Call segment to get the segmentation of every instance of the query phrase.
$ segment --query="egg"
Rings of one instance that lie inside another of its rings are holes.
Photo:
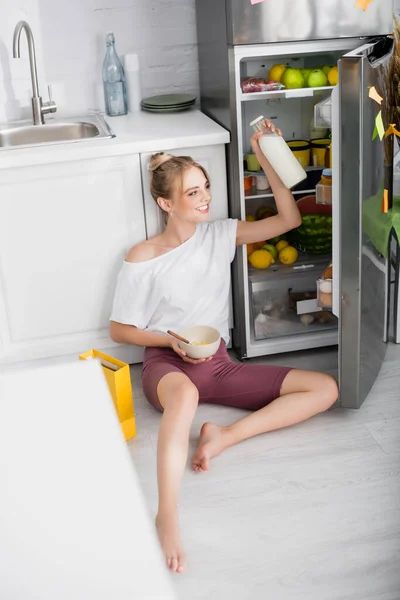
[[[322,305],[325,306],[331,307],[332,305],[332,293],[320,292],[319,296],[319,300]]]
[[[332,292],[332,281],[328,280],[324,280],[319,283],[319,288],[320,292],[328,294],[331,294]]]

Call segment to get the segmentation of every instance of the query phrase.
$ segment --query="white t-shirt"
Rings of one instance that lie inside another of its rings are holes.
[[[134,325],[139,329],[165,333],[169,329],[176,332],[188,326],[205,325],[215,327],[220,333],[225,342],[229,343],[229,330],[228,321],[229,313],[230,263],[235,259],[237,220],[227,219],[197,225],[195,233],[185,242],[171,251],[147,261],[136,263],[124,262],[118,277],[110,320],[124,324]]]

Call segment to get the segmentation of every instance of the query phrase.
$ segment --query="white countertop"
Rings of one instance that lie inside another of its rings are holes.
[[[168,150],[173,150],[179,148],[194,147],[229,143],[230,139],[229,132],[199,111],[192,109],[184,112],[163,115],[159,114],[141,112],[121,117],[106,117],[106,121],[117,137],[111,139],[105,139],[38,146],[21,149],[0,149],[0,169],[87,159],[92,158]],[[57,121],[62,121],[62,117],[58,117]]]

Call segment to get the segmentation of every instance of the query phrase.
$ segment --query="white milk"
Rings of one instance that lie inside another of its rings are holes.
[[[291,188],[306,178],[307,174],[295,156],[282,137],[276,133],[270,133],[264,123],[264,117],[260,117],[249,124],[257,131],[261,131],[264,135],[259,139],[259,143],[261,150],[285,186],[290,189]]]

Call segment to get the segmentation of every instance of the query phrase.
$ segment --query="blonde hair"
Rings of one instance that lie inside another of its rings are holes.
[[[159,152],[150,157],[148,168],[150,172],[150,191],[155,201],[160,197],[170,199],[176,190],[182,191],[184,174],[189,168],[194,167],[199,168],[203,173],[209,183],[209,176],[205,168],[190,157],[186,156],[175,156],[163,152]]]

